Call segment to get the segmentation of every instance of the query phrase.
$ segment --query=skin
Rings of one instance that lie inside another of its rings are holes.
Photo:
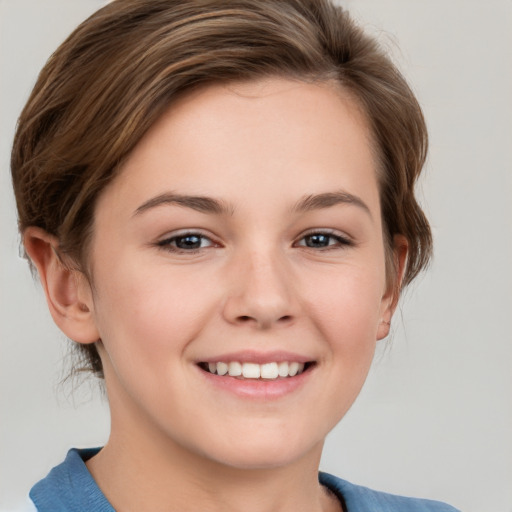
[[[251,83],[212,86],[195,92],[175,103],[136,146],[118,177],[104,190],[97,203],[89,262],[93,286],[80,272],[72,271],[57,258],[58,241],[35,227],[25,233],[26,249],[39,270],[53,318],[69,338],[81,343],[97,342],[103,363],[112,419],[111,437],[103,450],[86,464],[116,510],[295,511],[340,510],[340,505],[317,482],[317,471],[325,436],[345,414],[360,391],[370,367],[377,340],[386,337],[396,302],[395,284],[388,288],[376,169],[366,122],[352,99],[333,84],[310,84],[277,78]],[[218,386],[196,364],[244,349],[255,356],[283,350],[315,362],[299,386],[278,396],[246,396]],[[165,194],[214,198],[222,208],[217,211],[200,211],[185,201],[155,200]],[[396,239],[397,281],[406,256],[406,242]],[[321,194],[321,200],[306,207],[304,197]],[[200,247],[180,249],[187,240],[199,241]],[[336,201],[326,201],[326,194],[338,194]],[[183,239],[188,232],[200,238]]]

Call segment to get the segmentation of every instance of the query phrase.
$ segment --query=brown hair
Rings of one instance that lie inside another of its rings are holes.
[[[423,167],[427,150],[427,133],[420,107],[403,77],[375,41],[358,28],[343,9],[326,0],[116,0],[95,13],[75,30],[47,62],[20,117],[13,148],[11,165],[21,233],[29,226],[37,226],[58,237],[60,250],[86,272],[86,257],[96,201],[103,188],[112,180],[129,153],[170,104],[192,88],[210,83],[249,80],[270,76],[281,76],[305,80],[335,80],[358,101],[366,116],[373,135],[378,157],[382,215],[387,246],[392,248],[394,235],[401,234],[408,240],[409,250],[403,285],[408,284],[429,261],[432,243],[429,225],[414,196],[414,185]],[[102,366],[95,345],[79,345],[93,372],[102,376]]]

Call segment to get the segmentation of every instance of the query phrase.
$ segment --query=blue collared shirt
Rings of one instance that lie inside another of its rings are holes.
[[[38,482],[30,491],[30,497],[38,512],[116,512],[100,490],[87,468],[84,461],[98,453],[99,448],[81,450],[73,449],[69,451],[64,462],[52,469],[47,477]],[[403,497],[380,492],[352,484],[327,473],[319,472],[319,482],[328,488],[337,496],[346,512],[458,512],[455,508],[437,501]]]

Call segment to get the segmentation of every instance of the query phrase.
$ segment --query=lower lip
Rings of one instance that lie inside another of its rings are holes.
[[[279,378],[274,380],[256,379],[242,379],[226,375],[222,376],[205,371],[198,367],[198,371],[202,374],[209,384],[221,390],[231,393],[240,397],[247,398],[265,400],[275,400],[284,397],[293,393],[300,389],[310,377],[311,373],[315,370],[313,366],[302,373],[293,377]]]

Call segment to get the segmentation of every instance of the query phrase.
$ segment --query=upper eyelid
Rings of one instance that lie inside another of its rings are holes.
[[[317,234],[322,234],[343,239],[349,241],[353,241],[353,237],[348,234],[348,233],[334,229],[330,228],[312,228],[301,233],[295,240],[300,240],[305,237]]]
[[[177,238],[196,235],[204,238],[208,238],[213,240],[216,237],[210,233],[205,232],[202,228],[186,228],[167,232],[167,233],[157,238],[159,241],[163,241],[175,238]]]
[[[203,239],[205,239],[211,242],[211,246],[219,246],[220,244],[217,238],[209,234],[204,233],[201,229],[186,229],[184,230],[180,230],[175,232],[171,232],[165,235],[160,237],[156,240],[155,245],[160,247],[164,247],[172,242],[177,239],[182,238],[189,236],[197,236]],[[199,248],[196,250],[205,249],[203,248]]]

